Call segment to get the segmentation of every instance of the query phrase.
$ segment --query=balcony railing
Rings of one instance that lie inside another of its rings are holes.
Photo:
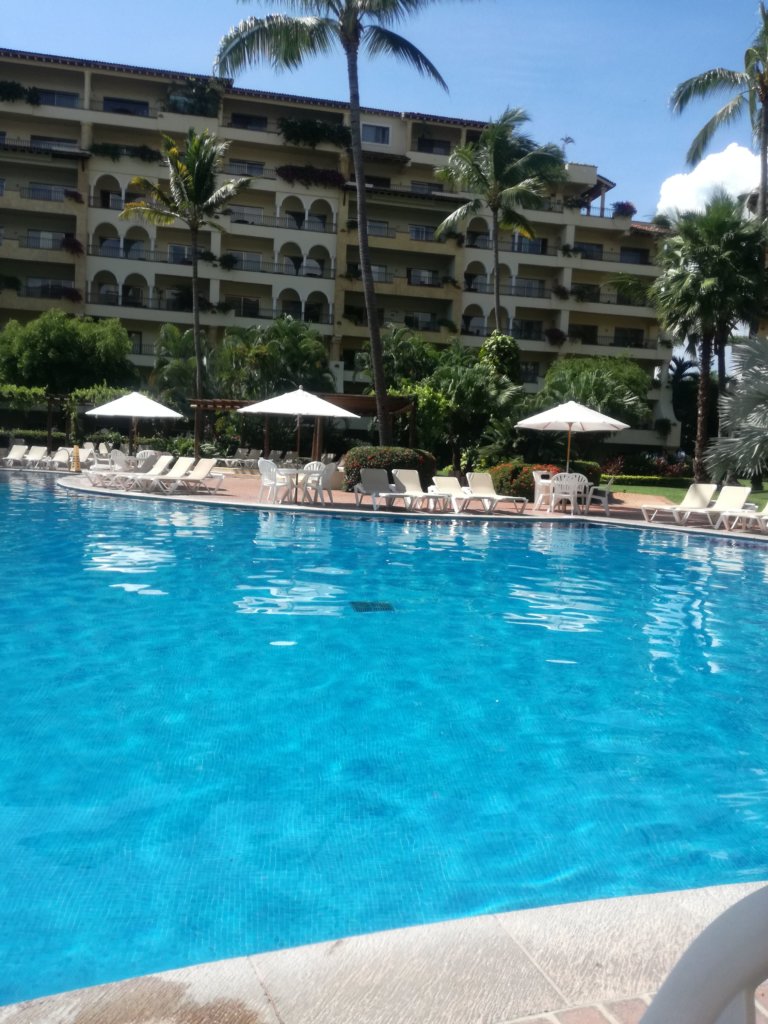
[[[82,158],[89,156],[88,152],[82,149],[78,142],[72,141],[53,141],[12,137],[0,133],[0,150],[11,150],[34,153],[47,154],[54,156]]]
[[[137,294],[129,295],[121,294],[118,290],[106,289],[101,290],[92,287],[88,295],[88,303],[96,305],[188,313],[192,312],[191,295],[180,296],[151,297]],[[233,314],[238,317],[273,319],[288,315],[288,311],[263,305],[259,299],[243,296],[225,296],[217,304],[213,304],[206,298],[201,296],[201,314]],[[333,324],[333,316],[329,313],[314,313],[305,309],[304,318],[307,322],[321,324]]]
[[[289,262],[242,259],[229,269],[241,271],[330,280],[335,279],[335,272],[331,269],[322,269],[305,266],[296,268]],[[99,245],[89,245],[88,250],[89,255],[125,260],[160,263],[175,266],[191,266],[191,256],[182,258],[170,257],[166,251],[150,250],[123,251],[117,248],[117,239],[115,247]],[[210,261],[200,259],[200,266]]]
[[[429,314],[411,313],[401,313],[385,316],[383,311],[379,311],[378,320],[380,327],[385,323],[401,324],[414,330],[430,333],[439,332],[443,327],[455,330],[455,325],[449,320]],[[368,319],[363,310],[350,309],[345,311],[344,317],[358,326],[368,327]]]
[[[499,240],[499,250],[534,255],[547,255],[548,239],[512,239],[512,240]],[[492,250],[492,241],[488,235],[479,235],[473,236],[469,235],[466,239],[466,247],[487,250]]]
[[[70,199],[75,201],[82,202],[82,195],[75,189],[62,186],[49,186],[42,185],[38,186],[21,186],[18,190],[20,197],[24,199],[44,201],[59,202]]]
[[[307,231],[312,231],[322,233],[335,233],[336,229],[335,224],[328,225],[325,221],[315,218],[309,217],[300,222],[290,216],[278,217],[257,212],[253,212],[252,208],[240,206],[230,206],[227,211],[232,223]]]
[[[226,174],[244,177],[259,178],[270,180],[275,180],[277,177],[275,169],[261,164],[252,164],[248,162],[235,160],[228,163],[226,167]]]

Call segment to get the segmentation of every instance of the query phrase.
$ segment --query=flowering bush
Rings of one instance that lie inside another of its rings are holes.
[[[383,468],[390,472],[394,468],[418,469],[422,486],[425,490],[431,483],[436,471],[436,459],[431,453],[421,450],[392,446],[359,446],[349,450],[344,459],[344,467],[346,476],[345,489],[350,491],[360,480],[360,468]]]
[[[490,471],[494,486],[498,493],[518,495],[532,499],[534,495],[534,479],[532,474],[534,470],[541,470],[553,475],[561,471],[560,467],[550,464],[542,464],[522,465],[518,462],[511,462],[492,467]]]
[[[616,201],[612,205],[613,216],[634,216],[637,210],[634,204],[628,201]]]

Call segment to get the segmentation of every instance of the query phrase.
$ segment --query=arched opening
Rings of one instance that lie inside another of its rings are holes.
[[[133,259],[145,259],[150,250],[150,241],[148,232],[144,228],[137,226],[133,226],[129,228],[123,241],[123,252],[125,257]]]
[[[489,292],[490,288],[489,275],[484,265],[479,260],[473,260],[468,263],[464,273],[464,288],[466,291],[483,293]]]
[[[301,300],[297,292],[293,289],[285,289],[279,294],[276,304],[275,310],[276,316],[289,315],[295,319],[302,319],[303,313]]]
[[[123,210],[123,197],[121,185],[114,176],[105,174],[98,177],[92,188],[92,205],[97,208],[119,210]]]
[[[468,224],[466,230],[466,246],[471,247],[485,249],[491,249],[491,244],[490,227],[484,218],[474,216]]]
[[[465,309],[462,315],[461,322],[461,334],[482,337],[486,336],[485,321],[485,317],[480,307],[474,304],[470,304]]]
[[[309,230],[320,230],[324,231],[332,227],[334,222],[334,212],[329,202],[323,199],[317,199],[311,203],[305,227]]]
[[[310,277],[323,277],[328,275],[331,265],[331,259],[327,249],[322,246],[318,245],[312,247],[309,252],[304,261],[303,271],[305,276]]]
[[[94,255],[110,257],[120,257],[121,253],[121,244],[119,235],[116,226],[109,224],[102,224],[97,226],[93,233],[91,250]]]
[[[146,306],[149,292],[148,285],[144,277],[138,274],[129,274],[122,287],[121,302],[122,306],[141,307]]]
[[[278,260],[278,266],[281,272],[292,275],[297,276],[301,273],[304,259],[302,251],[296,243],[288,243],[281,248]]]
[[[286,226],[300,228],[304,226],[306,219],[306,212],[303,204],[299,198],[295,196],[290,196],[285,199],[280,211],[280,216],[287,222]]]
[[[304,320],[309,323],[326,323],[330,322],[330,307],[327,297],[322,292],[316,291],[312,291],[307,298],[304,309]]]
[[[119,291],[117,281],[114,275],[107,271],[99,271],[94,277],[91,289],[91,301],[103,305],[117,306],[119,303]]]

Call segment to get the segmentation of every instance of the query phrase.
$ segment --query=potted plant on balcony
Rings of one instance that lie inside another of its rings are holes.
[[[545,338],[553,345],[561,345],[566,341],[567,337],[565,332],[558,328],[549,328],[544,331]]]
[[[571,294],[568,288],[559,283],[555,283],[552,287],[552,295],[562,300],[567,300]]]
[[[612,209],[613,217],[632,217],[636,214],[637,210],[634,204],[628,201],[617,201],[612,204]]]
[[[63,250],[73,255],[82,255],[84,251],[83,244],[71,234],[66,234],[62,237],[60,245]]]

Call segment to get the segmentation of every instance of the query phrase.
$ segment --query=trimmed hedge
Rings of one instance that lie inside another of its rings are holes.
[[[436,461],[434,456],[427,451],[393,446],[358,446],[349,450],[344,457],[345,481],[345,490],[350,491],[360,480],[360,468],[381,468],[387,470],[392,481],[391,470],[397,468],[418,469],[421,485],[425,490],[431,483],[436,471]]]
[[[692,478],[668,476],[617,475],[614,477],[613,488],[624,487],[633,485],[644,486],[672,488],[677,487],[684,489],[688,487],[694,482]]]

